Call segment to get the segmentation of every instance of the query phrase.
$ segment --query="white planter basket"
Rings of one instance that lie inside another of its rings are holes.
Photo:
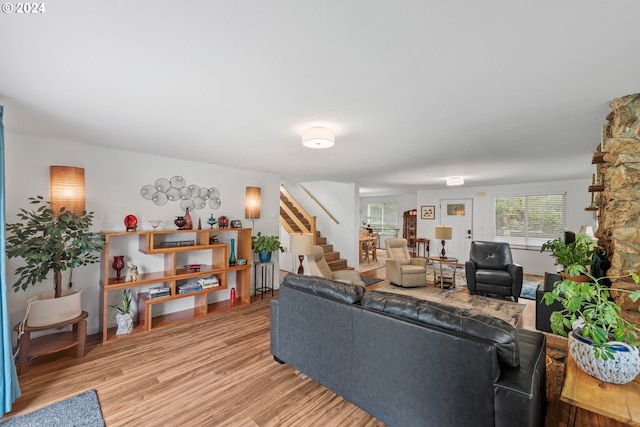
[[[28,304],[26,324],[31,327],[37,327],[46,326],[63,322],[76,318],[82,313],[81,300],[81,290],[66,296],[55,298],[51,295],[43,294],[34,296],[28,300]]]
[[[116,333],[117,336],[126,335],[130,334],[133,330],[133,316],[131,312],[125,314],[119,313],[116,315],[117,325],[118,325]]]
[[[640,357],[638,348],[621,342],[611,342],[612,345],[623,347],[628,351],[615,351],[615,355],[613,359],[604,360],[600,358],[596,358],[593,346],[580,340],[574,336],[573,332],[569,333],[568,345],[572,356],[578,366],[586,373],[602,381],[617,384],[625,384],[634,380],[636,376],[640,373]]]

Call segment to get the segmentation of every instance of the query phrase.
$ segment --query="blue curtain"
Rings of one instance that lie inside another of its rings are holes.
[[[12,353],[12,343],[11,331],[7,306],[6,257],[5,220],[5,179],[3,106],[0,105],[0,164],[1,168],[0,177],[0,317],[0,329],[1,345],[0,362],[2,366],[2,382],[0,392],[1,416],[10,411],[15,400],[21,394],[18,382],[16,368]]]

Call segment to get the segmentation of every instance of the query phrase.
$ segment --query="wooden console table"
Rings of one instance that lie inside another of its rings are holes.
[[[624,385],[607,383],[588,375],[578,367],[570,354],[566,357],[566,372],[560,400],[570,405],[568,425],[576,425],[577,407],[633,426],[640,426],[640,406],[637,401],[640,394],[640,375],[633,381]]]
[[[88,314],[85,310],[79,316],[67,321],[49,325],[36,327],[24,326],[24,333],[18,340],[18,345],[19,349],[17,365],[21,374],[28,370],[29,362],[35,357],[65,350],[77,346],[76,357],[83,357],[85,353],[86,333],[86,318]],[[55,333],[31,339],[31,332],[62,328],[73,324],[73,331]],[[20,323],[14,326],[15,331],[20,331]]]

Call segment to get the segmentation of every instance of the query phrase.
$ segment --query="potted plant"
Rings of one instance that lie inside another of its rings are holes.
[[[122,306],[117,306],[111,305],[110,307],[114,308],[119,312],[116,314],[117,328],[116,335],[127,335],[133,331],[133,314],[131,311],[131,307],[132,297],[130,289],[124,289],[122,295]]]
[[[256,236],[252,236],[252,250],[259,254],[260,262],[270,262],[272,252],[279,250],[284,253],[284,248],[281,244],[279,240],[279,236],[263,236],[259,231]]]
[[[621,317],[621,308],[611,297],[610,289],[601,283],[606,279],[633,280],[637,285],[640,277],[635,273],[629,271],[625,276],[597,278],[590,274],[583,265],[565,265],[565,271],[571,275],[584,274],[589,278],[589,282],[580,282],[567,278],[556,283],[553,290],[544,294],[545,304],[550,305],[555,301],[559,301],[564,309],[552,313],[550,317],[552,332],[569,337],[569,347],[576,364],[587,373],[603,381],[617,383],[625,383],[633,380],[640,371],[640,363],[638,334],[640,329]],[[623,289],[615,289],[621,292],[628,292],[631,300],[635,302],[640,298],[640,291],[630,291]]]
[[[563,239],[559,238],[545,242],[541,247],[541,252],[546,251],[551,251],[557,265],[561,265],[565,270],[561,273],[565,279],[567,274],[570,274],[566,271],[568,266],[574,266],[573,270],[575,275],[572,279],[576,281],[587,281],[591,280],[583,273],[587,271],[587,266],[591,265],[594,253],[597,251],[593,238],[587,235],[578,235],[573,243],[565,243]]]
[[[70,298],[77,307],[71,308],[62,308],[57,312],[50,306],[63,304],[45,300],[39,301],[40,310],[35,304],[30,306],[28,325],[33,326],[42,326],[53,323],[44,323],[49,313],[54,323],[71,319],[80,315],[80,291],[66,297],[62,297],[62,271],[98,262],[99,258],[98,253],[105,242],[98,233],[90,231],[93,218],[93,212],[85,212],[83,217],[62,209],[57,216],[51,208],[51,203],[40,196],[29,198],[29,203],[36,206],[31,212],[21,208],[17,216],[21,220],[12,224],[7,224],[6,253],[9,258],[20,257],[26,264],[15,269],[18,279],[12,286],[15,292],[27,289],[29,285],[35,285],[44,281],[53,270],[55,300]]]

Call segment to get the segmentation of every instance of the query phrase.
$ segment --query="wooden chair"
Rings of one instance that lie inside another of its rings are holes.
[[[379,234],[377,233],[372,233],[369,235],[369,239],[367,243],[367,260],[370,254],[371,256],[373,261],[377,261],[377,254],[378,240]]]
[[[370,234],[367,229],[360,229],[359,232],[360,251],[360,255],[361,261],[369,262],[369,256],[368,247],[369,241],[368,241]]]

